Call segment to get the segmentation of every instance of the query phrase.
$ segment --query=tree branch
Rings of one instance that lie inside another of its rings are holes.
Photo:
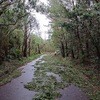
[[[0,24],[0,26],[6,26],[15,25],[19,20],[28,15],[28,13],[27,13],[24,15],[19,17],[14,23],[4,24]]]

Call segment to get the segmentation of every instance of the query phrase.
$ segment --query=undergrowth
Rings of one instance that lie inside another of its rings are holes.
[[[8,62],[8,61],[3,62],[2,66],[1,64],[0,67],[0,86],[6,84],[6,83],[11,81],[12,79],[17,77],[21,75],[21,70],[18,70],[18,68],[27,63],[39,57],[41,54],[36,54],[38,55],[33,55],[26,58],[27,57],[25,57],[20,60],[16,59],[17,60],[12,60]]]
[[[100,96],[99,93],[100,95],[99,89],[95,89],[99,87],[99,83],[96,84],[96,80],[98,83],[98,79],[95,75],[95,73],[94,73],[90,70],[91,71],[84,70],[86,69],[81,67],[81,66],[73,64],[73,62],[68,58],[63,58],[59,56],[49,55],[45,57],[41,60],[43,60],[46,62],[42,63],[38,61],[35,66],[36,70],[34,74],[36,78],[33,79],[33,81],[25,85],[26,88],[32,91],[35,91],[39,93],[32,99],[35,100],[55,100],[60,96],[61,96],[59,92],[58,94],[57,90],[64,88],[65,88],[69,85],[64,84],[66,83],[71,83],[79,87],[85,92],[86,92],[91,99],[92,100],[99,100]],[[61,82],[57,82],[56,78],[53,76],[52,75],[50,76],[47,75],[46,72],[52,72],[60,76],[62,80]],[[87,74],[91,73],[96,77],[89,78],[87,77],[86,72]]]

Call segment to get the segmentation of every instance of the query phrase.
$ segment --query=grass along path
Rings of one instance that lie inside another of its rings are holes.
[[[12,60],[9,62],[5,61],[7,62],[5,62],[1,65],[0,66],[0,86],[5,84],[11,81],[12,79],[17,77],[21,75],[21,70],[17,69],[20,67],[23,65],[24,65],[29,62],[37,58],[41,55],[43,54],[36,54],[38,55],[33,55],[26,58],[27,57],[25,57],[20,60],[16,59],[17,60]]]
[[[26,88],[32,91],[35,91],[40,93],[38,94],[32,99],[35,100],[57,100],[58,97],[62,95],[58,92],[56,92],[60,89],[66,88],[66,87],[70,85],[69,83],[75,84],[74,85],[79,87],[83,90],[85,90],[85,92],[89,95],[92,100],[99,100],[99,89],[94,95],[93,93],[94,89],[93,91],[93,83],[90,82],[90,81],[83,72],[82,70],[81,72],[78,67],[73,65],[70,60],[62,58],[62,57],[51,55],[49,55],[47,56],[42,59],[45,62],[41,63],[41,61],[38,61],[35,66],[36,70],[34,74],[35,74],[36,78],[33,79],[33,81],[25,85]],[[85,72],[85,69],[84,71]],[[59,79],[60,78],[62,79]]]

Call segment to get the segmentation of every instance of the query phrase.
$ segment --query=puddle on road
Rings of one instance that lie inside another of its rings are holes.
[[[57,82],[61,82],[62,80],[60,76],[59,75],[52,72],[46,72],[47,76],[54,76],[56,78]]]
[[[42,60],[40,63],[44,63],[46,62]]]
[[[40,59],[40,60],[37,61],[35,65],[37,65],[45,63],[45,61]],[[33,64],[33,66],[34,66],[34,65]]]

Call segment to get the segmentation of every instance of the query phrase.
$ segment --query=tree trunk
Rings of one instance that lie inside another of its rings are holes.
[[[65,48],[63,42],[61,40],[61,51],[62,57],[66,58],[65,57]]]
[[[30,57],[31,53],[31,39],[29,39],[28,46],[29,46],[28,50],[28,54]]]
[[[75,58],[73,49],[72,47],[71,53],[73,60]]]
[[[67,58],[69,53],[68,52],[67,40],[66,43],[65,48],[66,52],[66,56]]]
[[[40,47],[38,43],[37,48],[37,53],[40,54],[41,54]]]
[[[26,57],[27,57],[27,25],[25,25],[25,27],[24,38],[23,51],[23,56]]]
[[[87,39],[86,42],[86,55],[88,59],[90,55],[89,54],[89,44]]]
[[[78,24],[78,18],[76,16],[76,21],[77,25],[76,30],[76,36],[78,40],[79,44],[79,49],[82,56],[84,55],[84,53],[81,40],[79,33],[79,24],[78,26],[79,22]],[[79,54],[79,56],[80,56],[80,55]]]

